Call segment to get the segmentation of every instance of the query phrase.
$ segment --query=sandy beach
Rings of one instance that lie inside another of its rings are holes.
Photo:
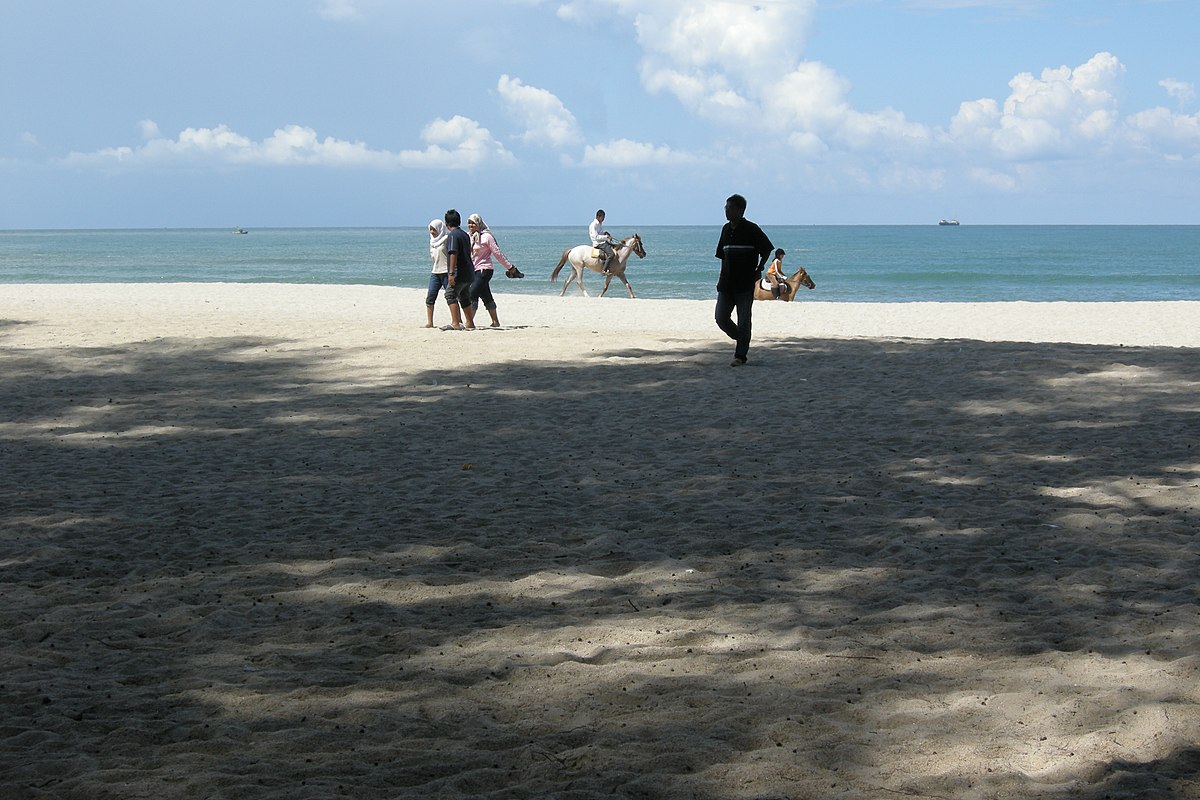
[[[423,292],[382,287],[196,284],[0,286],[0,617],[6,634],[0,647],[0,798],[755,798],[1200,798],[1200,302],[912,304],[757,303],[750,365],[731,369],[732,345],[712,325],[712,303],[497,294],[502,329],[459,332],[423,328]]]

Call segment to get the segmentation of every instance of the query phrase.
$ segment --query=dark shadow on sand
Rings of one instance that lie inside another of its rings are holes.
[[[947,689],[938,673],[880,674],[889,651],[1022,658],[1056,652],[1177,659],[1199,623],[1179,609],[1197,603],[1196,508],[1162,507],[1140,485],[1195,486],[1200,408],[1200,352],[1184,349],[994,343],[793,340],[756,348],[750,368],[730,370],[716,345],[657,358],[653,349],[601,353],[589,363],[501,363],[466,372],[434,369],[356,385],[323,370],[337,353],[280,349],[285,343],[243,338],[70,350],[0,351],[0,458],[8,473],[0,492],[0,618],[9,634],[1,652],[9,686],[38,688],[4,693],[0,788],[35,797],[69,797],[89,774],[146,787],[193,767],[225,775],[224,787],[161,783],[163,797],[205,796],[203,788],[271,797],[304,780],[314,796],[453,796],[510,790],[509,797],[677,796],[690,774],[762,748],[763,731],[732,723],[728,730],[689,732],[685,707],[638,712],[638,701],[611,713],[642,722],[638,733],[572,724],[532,741],[526,722],[460,713],[443,703],[462,691],[504,692],[530,664],[521,655],[460,661],[430,682],[437,654],[509,626],[548,631],[598,619],[667,614],[683,629],[731,619],[840,662],[787,702],[789,720],[847,714],[842,698],[888,686],[920,697]],[[655,675],[613,693],[646,698],[677,692],[777,720],[779,696],[724,669],[705,674]],[[267,698],[322,688],[337,708],[301,719],[247,709],[237,728],[214,741],[205,730],[221,709],[188,698],[227,684]],[[569,574],[619,579],[656,564],[704,576],[654,593],[618,581],[554,596],[509,587],[546,571],[548,563]],[[1180,751],[1163,769],[1114,761],[1088,798],[1153,779],[1196,786],[1196,752]],[[616,765],[619,754],[692,736],[697,752],[665,753],[670,786]],[[336,774],[318,774],[273,744],[276,734],[315,752],[343,751]],[[473,759],[430,767],[439,742],[476,741]],[[436,601],[406,601],[405,586],[472,586]],[[997,792],[1019,792],[1023,776],[993,778]],[[797,755],[797,770],[830,770]],[[861,744],[846,741],[843,756],[854,762]],[[593,658],[620,659],[619,642]],[[47,728],[46,706],[62,711]],[[671,658],[690,658],[682,640]]]

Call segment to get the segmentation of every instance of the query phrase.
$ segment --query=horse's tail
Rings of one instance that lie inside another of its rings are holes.
[[[555,282],[560,271],[567,261],[568,255],[570,252],[570,247],[563,250],[560,260],[552,272],[550,279],[551,282]]]

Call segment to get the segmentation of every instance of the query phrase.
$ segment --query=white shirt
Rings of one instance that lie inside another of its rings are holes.
[[[448,236],[447,230],[443,220],[435,219],[430,222],[430,227],[438,232],[430,235],[430,252],[433,274],[448,274],[447,253],[445,247]]]
[[[611,241],[611,237],[607,231],[601,231],[602,222],[597,218],[592,221],[589,227],[589,235],[593,246],[598,246],[603,243],[607,243]]]

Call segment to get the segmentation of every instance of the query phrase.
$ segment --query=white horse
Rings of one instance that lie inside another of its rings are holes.
[[[564,282],[560,296],[564,295],[572,280],[576,280],[583,295],[589,296],[582,282],[585,267],[599,273],[603,273],[604,260],[603,253],[598,258],[593,256],[593,246],[589,244],[565,249],[550,278],[551,282],[555,282],[559,273],[565,264],[569,261],[573,271]],[[605,275],[605,284],[600,296],[606,293],[614,276],[619,278],[624,284],[632,300],[634,293],[625,275],[628,260],[631,254],[635,254],[640,258],[644,258],[646,254],[639,235],[635,234],[614,245],[615,257],[609,274]]]

